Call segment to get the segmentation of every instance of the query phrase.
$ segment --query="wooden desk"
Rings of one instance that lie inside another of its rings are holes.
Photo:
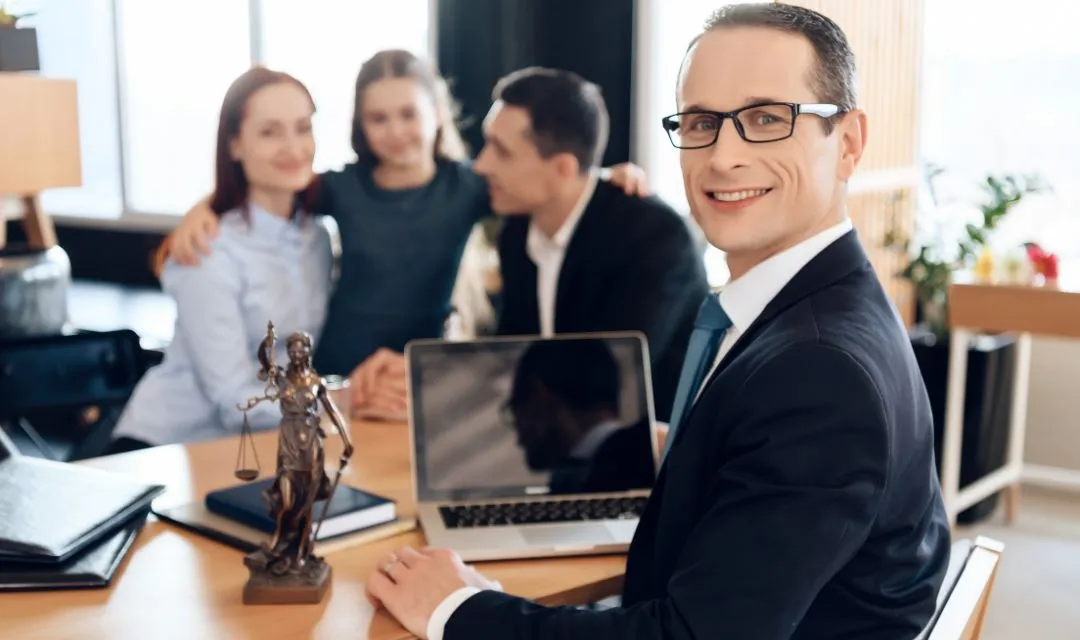
[[[146,638],[313,638],[389,640],[411,636],[383,611],[375,612],[364,596],[363,585],[381,555],[403,544],[424,545],[420,530],[364,546],[337,551],[326,556],[334,572],[330,594],[321,605],[246,606],[241,603],[242,587],[248,576],[240,551],[158,521],[150,521],[110,589],[0,594],[1,636],[15,638],[141,639]],[[232,474],[237,452],[237,438],[196,444],[164,447],[82,462],[90,466],[122,472],[169,486],[161,505],[185,503],[209,491],[237,483]],[[488,563],[477,565],[483,573],[501,582],[508,591],[547,604],[585,604],[620,592],[625,565],[625,555]],[[414,515],[407,431],[402,423],[354,423],[351,431],[357,452],[342,482],[394,498],[403,514]],[[264,475],[272,471],[276,441],[274,432],[255,436]],[[335,439],[328,448],[328,460],[335,460],[341,448]]]
[[[1080,282],[1063,280],[1057,288],[1026,286],[981,284],[970,281],[959,281],[949,287],[949,317],[951,329],[949,372],[943,440],[942,481],[943,496],[951,524],[955,524],[958,513],[998,491],[1005,490],[1006,521],[1014,521],[1018,507],[1026,428],[1032,334],[1080,339]],[[1018,334],[1016,370],[1014,375],[1007,458],[1004,466],[963,488],[959,486],[963,423],[964,393],[966,382],[968,346],[976,332],[1009,332]]]

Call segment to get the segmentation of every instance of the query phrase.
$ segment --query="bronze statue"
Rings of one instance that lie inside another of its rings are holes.
[[[316,537],[344,469],[353,451],[344,419],[330,398],[324,381],[311,365],[312,339],[306,332],[294,332],[286,341],[289,364],[287,368],[278,367],[274,362],[275,336],[272,321],[257,353],[261,367],[257,379],[267,382],[266,393],[237,408],[245,412],[244,429],[236,474],[239,479],[252,480],[258,477],[258,469],[246,469],[241,462],[246,439],[251,439],[246,412],[262,401],[279,401],[282,416],[279,431],[276,472],[274,482],[263,495],[270,505],[270,514],[277,522],[271,541],[246,556],[244,562],[252,573],[244,589],[244,604],[319,603],[329,586],[331,572],[328,564],[313,552]],[[326,472],[324,446],[327,435],[320,425],[319,410],[320,404],[340,434],[344,444],[344,449],[332,480]],[[315,502],[326,500],[316,519]]]

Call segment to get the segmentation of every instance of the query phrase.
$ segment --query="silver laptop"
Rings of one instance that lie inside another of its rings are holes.
[[[419,519],[430,546],[453,548],[467,561],[623,552],[628,548],[656,475],[656,451],[647,344],[640,332],[564,335],[549,339],[534,337],[490,338],[462,342],[414,341],[406,347],[410,394],[409,403],[413,472]]]

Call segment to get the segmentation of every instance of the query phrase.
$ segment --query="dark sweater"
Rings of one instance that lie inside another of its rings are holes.
[[[473,172],[468,163],[440,162],[434,179],[424,187],[389,192],[374,184],[370,169],[354,164],[321,175],[320,212],[332,216],[339,226],[342,251],[339,282],[331,298],[325,327],[313,359],[319,373],[347,375],[380,346],[401,351],[410,339],[441,337],[462,254],[474,224],[491,213],[485,181]]]

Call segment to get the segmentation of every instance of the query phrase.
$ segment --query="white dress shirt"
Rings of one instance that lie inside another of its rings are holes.
[[[742,334],[743,335],[769,304],[800,270],[822,251],[853,228],[850,219],[845,218],[842,222],[820,232],[798,244],[767,259],[720,289],[719,297],[720,305],[733,324],[725,335],[709,373],[704,379],[702,387],[697,392],[698,396],[706,383]]]
[[[537,267],[537,296],[540,319],[540,334],[544,337],[551,337],[554,333],[555,311],[559,276],[567,247],[580,220],[595,190],[599,175],[595,170],[590,175],[588,183],[567,218],[553,236],[549,236],[531,222],[529,227],[526,248],[528,255]]]
[[[707,380],[736,342],[748,329],[773,299],[795,275],[823,250],[852,229],[852,222],[847,218],[842,222],[819,233],[796,245],[765,260],[722,288],[719,295],[721,306],[733,323],[725,335]],[[481,590],[471,587],[463,587],[450,595],[438,606],[429,621],[427,632],[430,640],[442,640],[446,624],[458,607],[470,597]],[[530,242],[533,236],[530,228]]]

